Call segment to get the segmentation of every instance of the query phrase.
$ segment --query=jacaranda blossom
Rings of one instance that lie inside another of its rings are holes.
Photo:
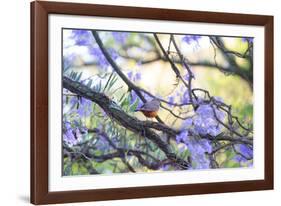
[[[202,104],[204,105],[200,105],[196,111],[196,115],[194,119],[193,120],[194,126],[194,130],[197,134],[204,135],[208,134],[213,136],[217,136],[221,131],[222,127],[218,121],[217,118],[222,122],[225,116],[225,113],[220,111],[221,110],[214,109],[212,105],[210,104]]]
[[[122,44],[124,44],[126,42],[129,35],[129,33],[125,32],[112,32],[112,35],[115,40],[116,41]]]
[[[141,80],[141,73],[139,72],[134,73],[133,71],[129,71],[127,74],[127,76],[130,80],[134,82],[134,81],[138,81]]]
[[[212,146],[210,141],[206,139],[201,139],[191,136],[187,130],[185,130],[175,137],[178,144],[180,143],[184,143],[189,151],[192,162],[192,165],[193,169],[206,169],[210,167],[210,161],[207,154],[212,152]]]
[[[252,37],[244,37],[243,36],[242,41],[245,42],[253,43],[254,38]]]
[[[235,150],[239,152],[236,156],[235,160],[239,162],[245,162],[253,158],[253,148],[252,148],[248,146],[243,144],[238,144],[240,145],[235,145]]]
[[[196,42],[198,43],[198,41],[201,37],[202,36],[194,35],[186,35],[181,39],[188,44],[190,44],[195,41]]]
[[[72,36],[71,36],[75,42],[76,45],[83,46],[87,46],[93,43],[94,41],[94,39],[90,31],[86,30],[72,30]]]

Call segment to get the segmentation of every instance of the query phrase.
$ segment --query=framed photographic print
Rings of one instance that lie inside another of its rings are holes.
[[[243,191],[273,189],[273,16],[268,16],[162,9],[35,1],[31,3],[31,202],[35,204],[61,203],[86,201],[211,193]]]

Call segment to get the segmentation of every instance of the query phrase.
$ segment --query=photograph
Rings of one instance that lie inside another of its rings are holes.
[[[114,175],[122,173],[185,172],[200,170],[210,170],[246,168],[254,167],[253,148],[255,136],[253,125],[254,92],[253,81],[253,51],[255,39],[249,36],[222,36],[201,34],[171,33],[155,33],[143,31],[118,31],[75,28],[61,28],[62,48],[61,55],[62,89],[61,93],[62,109],[62,130],[61,134],[62,152],[62,176],[93,175]]]
[[[130,199],[162,197],[270,190],[274,187],[274,14],[261,14],[241,10],[241,4],[237,4],[237,13],[232,6],[229,10],[192,9],[188,4],[177,7],[152,7],[133,5],[105,5],[92,3],[34,1],[30,5],[30,128],[30,202],[34,204],[50,204]]]

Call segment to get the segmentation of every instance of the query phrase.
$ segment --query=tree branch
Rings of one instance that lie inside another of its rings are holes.
[[[113,68],[114,70],[127,85],[128,86],[130,90],[134,90],[135,92],[143,102],[144,103],[148,102],[147,101],[142,94],[140,89],[136,85],[131,82],[121,70],[117,64],[116,64],[107,51],[104,46],[97,32],[92,30],[92,33],[103,54],[109,63]],[[159,122],[164,123],[160,118],[159,116],[154,117],[159,121]]]
[[[181,168],[187,169],[191,166],[187,161],[183,160],[175,155],[168,144],[161,140],[160,136],[149,128],[161,129],[166,128],[163,132],[167,132],[166,129],[170,132],[175,132],[172,128],[168,129],[168,127],[164,126],[159,123],[151,122],[145,122],[141,121],[134,117],[130,116],[123,111],[115,102],[111,100],[105,95],[101,93],[93,91],[93,90],[82,84],[74,81],[67,77],[63,77],[63,87],[68,90],[94,102],[99,105],[112,120],[114,120],[127,129],[139,134],[144,137],[150,140],[159,147],[160,150],[165,154],[168,159],[177,163]]]

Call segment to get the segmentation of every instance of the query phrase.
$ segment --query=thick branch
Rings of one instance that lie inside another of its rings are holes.
[[[244,137],[233,137],[225,135],[221,134],[223,135],[220,135],[213,137],[210,135],[200,136],[203,138],[210,139],[208,140],[215,141],[229,141],[235,143],[240,143],[244,144],[253,145],[253,140],[252,138]]]
[[[164,152],[167,158],[179,164],[181,167],[186,169],[190,167],[189,163],[177,157],[172,151],[168,144],[161,140],[160,136],[149,128],[159,129],[165,127],[165,130],[169,128],[158,123],[149,124],[148,122],[143,122],[134,117],[130,116],[123,111],[115,102],[111,100],[105,95],[101,93],[96,92],[84,85],[78,82],[73,81],[67,77],[63,77],[63,87],[76,94],[92,101],[99,105],[107,114],[110,118],[114,120],[127,129],[139,134],[144,137],[150,140],[159,147],[160,150]],[[169,132],[175,132],[170,127]]]

